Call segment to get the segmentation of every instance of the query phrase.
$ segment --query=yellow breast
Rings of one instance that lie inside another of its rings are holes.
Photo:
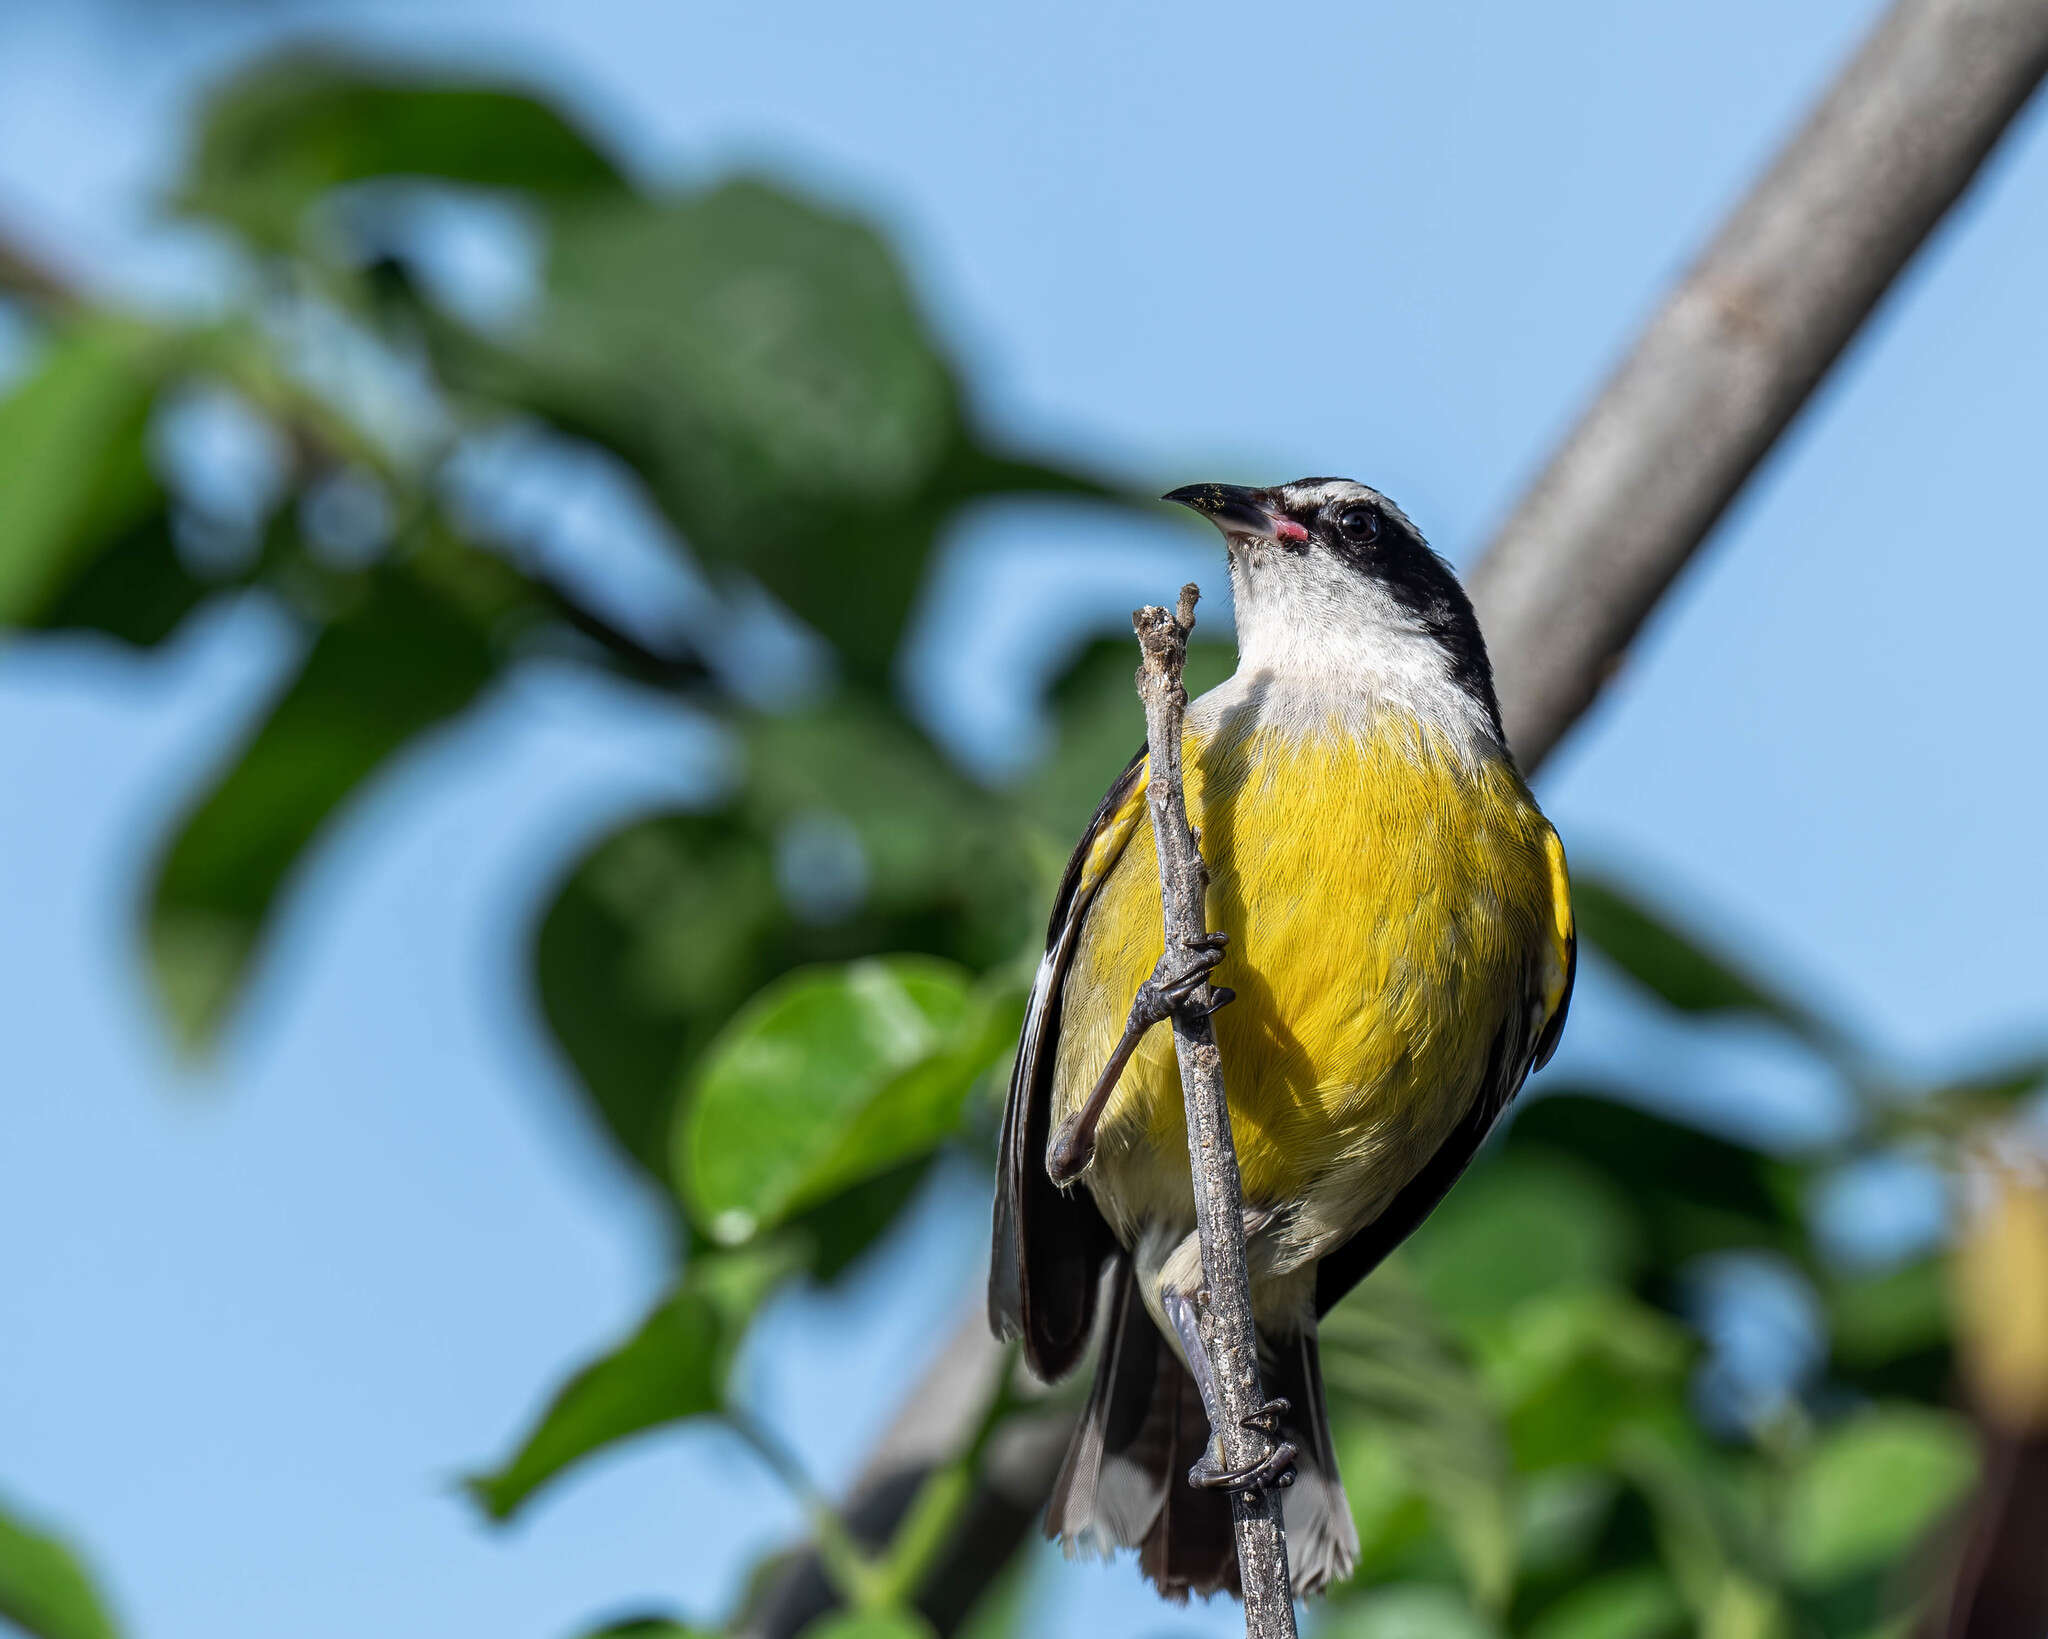
[[[1186,747],[1187,800],[1212,877],[1208,921],[1232,940],[1216,979],[1238,995],[1216,1018],[1247,1202],[1273,1205],[1336,1193],[1357,1208],[1339,1213],[1362,1222],[1426,1160],[1470,1105],[1494,1035],[1512,1007],[1526,1006],[1528,980],[1561,923],[1552,882],[1562,867],[1554,835],[1506,760],[1472,761],[1413,720],[1391,718],[1364,734],[1339,726],[1309,738],[1268,728]],[[1141,787],[1103,829],[1083,876],[1098,883],[1065,990],[1054,1089],[1054,1125],[1085,1099],[1162,947],[1156,858]],[[1102,1126],[1088,1187],[1121,1225],[1192,1212],[1182,1102],[1169,1031],[1156,1030],[1129,1064]]]

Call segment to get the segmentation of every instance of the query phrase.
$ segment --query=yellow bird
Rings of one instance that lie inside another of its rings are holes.
[[[1013,1074],[1003,1129],[990,1280],[990,1321],[1048,1381],[1075,1367],[1103,1310],[1094,1386],[1048,1507],[1046,1530],[1075,1554],[1138,1547],[1142,1571],[1170,1598],[1239,1587],[1228,1491],[1280,1485],[1295,1592],[1309,1594],[1350,1573],[1359,1545],[1328,1434],[1316,1340],[1317,1320],[1433,1211],[1562,1030],[1574,977],[1575,942],[1564,853],[1507,750],[1483,642],[1465,592],[1397,506],[1365,484],[1315,477],[1265,490],[1204,483],[1165,496],[1207,515],[1227,538],[1240,659],[1233,677],[1189,706],[1184,739],[1186,798],[1210,874],[1207,938],[1163,960],[1160,894],[1142,751],[1103,799],[1060,884]],[[1181,1090],[1169,1033],[1144,1030],[1185,1005],[1218,962],[1235,998],[1215,1016],[1243,1185],[1247,1248],[1274,1457],[1246,1473],[1224,1469],[1216,1427],[1222,1415],[1196,1323],[1201,1274]]]

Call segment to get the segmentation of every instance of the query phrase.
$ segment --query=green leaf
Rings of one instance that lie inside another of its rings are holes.
[[[978,1080],[1006,1057],[1022,1028],[1025,987],[997,982],[971,992],[966,1010],[936,1050],[882,1083],[865,1103],[850,1108],[826,1147],[811,1161],[789,1199],[798,1206],[830,1200],[940,1146],[958,1130],[967,1096]]]
[[[1644,1565],[1604,1575],[1574,1590],[1548,1607],[1529,1629],[1528,1639],[1653,1639],[1684,1630],[1686,1610],[1665,1572],[1653,1566]]]
[[[83,1565],[64,1543],[0,1506],[0,1619],[39,1639],[116,1639],[118,1630]]]
[[[954,1631],[955,1639],[1023,1639],[1026,1619],[1031,1613],[1034,1561],[1033,1555],[1018,1553],[982,1589]]]
[[[579,211],[553,238],[544,311],[515,342],[488,342],[446,324],[432,329],[444,373],[469,396],[497,401],[609,448],[634,468],[700,559],[745,569],[835,649],[855,677],[888,687],[899,641],[941,534],[963,506],[983,496],[1037,492],[1109,497],[1099,482],[986,450],[965,421],[958,388],[888,243],[868,223],[755,179],[664,200],[621,200]]]
[[[1518,1500],[1518,1561],[1524,1579],[1536,1578],[1554,1586],[1569,1576],[1575,1583],[1585,1571],[1615,1513],[1620,1488],[1613,1474],[1599,1469],[1560,1466],[1525,1476]]]
[[[1903,1403],[1869,1409],[1827,1432],[1794,1476],[1785,1507],[1781,1543],[1789,1574],[1806,1587],[1820,1587],[1900,1559],[1967,1494],[1978,1470],[1978,1448],[1966,1420],[1952,1414]]]
[[[964,971],[930,957],[892,957],[799,972],[779,981],[740,1013],[709,1051],[678,1130],[677,1176],[697,1221],[721,1241],[737,1242],[854,1182],[876,1175],[936,1145],[954,1129],[968,1089],[1006,1044],[1017,1014],[974,992]]]
[[[1314,1629],[1318,1639],[1494,1639],[1500,1630],[1451,1588],[1421,1583],[1376,1588],[1366,1595],[1332,1607]]]
[[[312,644],[301,667],[227,770],[185,819],[164,857],[151,891],[147,926],[155,976],[171,1020],[187,1047],[209,1044],[238,994],[281,888],[315,838],[351,793],[415,737],[467,708],[495,672],[498,657],[485,624],[403,564],[372,574],[359,589],[360,601],[336,615]]]
[[[895,948],[931,951],[980,969],[1009,957],[1038,930],[1039,908],[1019,906],[1037,889],[1012,812],[946,762],[885,697],[850,688],[810,711],[753,718],[746,726],[744,808],[759,832],[779,838],[790,825],[823,819],[843,825],[857,841],[866,878],[866,904],[882,914],[944,923]],[[838,955],[866,954],[873,945],[847,948]]]
[[[507,1520],[542,1487],[573,1464],[628,1437],[676,1421],[716,1412],[722,1408],[726,1377],[746,1325],[767,1294],[795,1268],[791,1248],[771,1245],[736,1253],[700,1252],[691,1258],[681,1282],[630,1337],[576,1373],[560,1389],[515,1454],[500,1469],[467,1480],[468,1491],[494,1520]]]
[[[104,549],[162,509],[162,495],[149,469],[145,439],[150,408],[176,355],[175,343],[165,333],[126,319],[97,315],[60,329],[31,373],[0,404],[0,624],[30,624],[44,617],[72,579]]]
[[[822,1616],[802,1630],[801,1639],[936,1639],[932,1627],[916,1612],[898,1609],[884,1609],[871,1611],[838,1611]]]
[[[1620,885],[1595,873],[1574,871],[1572,897],[1578,934],[1630,977],[1677,1010],[1694,1013],[1744,1012],[1776,1023],[1827,1057],[1854,1062],[1856,1056],[1836,1027],[1714,951]]]
[[[1569,1154],[1579,1165],[1597,1168],[1608,1187],[1626,1199],[1636,1224],[1646,1233],[1647,1268],[1666,1274],[1693,1256],[1735,1248],[1768,1247],[1798,1255],[1806,1245],[1799,1169],[1766,1154],[1599,1094],[1562,1090],[1534,1097],[1517,1109],[1501,1146],[1504,1156]]]
[[[1387,1435],[1390,1424],[1368,1413],[1355,1412],[1333,1398],[1330,1408],[1333,1446],[1361,1548],[1352,1583],[1331,1589],[1332,1598],[1344,1598],[1364,1587],[1414,1569],[1419,1561],[1448,1573],[1464,1574],[1405,1455]]]
[[[261,61],[216,88],[206,100],[175,201],[181,210],[223,222],[265,249],[287,250],[297,242],[308,206],[339,185],[385,176],[428,177],[474,186],[520,190],[544,200],[561,201],[624,191],[626,184],[617,166],[598,143],[540,98],[521,92],[324,51],[293,51]]]
[[[1957,1080],[1938,1089],[1934,1096],[1978,1100],[1994,1105],[2010,1105],[2048,1088],[2048,1055],[2029,1055]]]
[[[669,1132],[684,1069],[729,1014],[775,973],[767,952],[782,921],[770,842],[741,819],[728,813],[683,814],[636,822],[602,842],[565,881],[539,927],[534,952],[537,985],[547,1021],[579,1073],[595,1113],[623,1152],[669,1193]]]
[[[1388,1267],[1356,1289],[1325,1317],[1319,1329],[1325,1382],[1344,1445],[1340,1463],[1348,1488],[1361,1481],[1353,1501],[1367,1553],[1381,1554],[1403,1532],[1399,1502],[1407,1487],[1427,1501],[1433,1520],[1453,1549],[1476,1604],[1494,1611],[1503,1608],[1514,1583],[1516,1539],[1510,1456],[1505,1433],[1485,1387],[1448,1338],[1435,1314],[1398,1267]],[[1397,1457],[1399,1477],[1384,1472],[1386,1455]]]
[[[1925,1386],[1930,1398],[1939,1393],[1950,1372],[1951,1299],[1945,1258],[1928,1257],[1875,1273],[1836,1273],[1822,1283],[1821,1294],[1827,1313],[1835,1369],[1868,1392],[1877,1386],[1882,1370],[1919,1357],[1932,1357]]]
[[[864,1252],[885,1234],[918,1193],[930,1171],[935,1155],[928,1153],[860,1182],[851,1185],[787,1219],[787,1234],[806,1250],[808,1274],[821,1283],[832,1283],[855,1264]]]
[[[1557,1466],[1606,1465],[1634,1426],[1661,1426],[1684,1416],[1683,1388],[1692,1352],[1687,1336],[1665,1315],[1619,1291],[1597,1288],[1561,1288],[1532,1296],[1489,1332],[1482,1346],[1482,1367],[1495,1399],[1509,1409],[1508,1424],[1517,1466],[1527,1473]]]
[[[842,699],[812,712],[745,723],[743,784],[718,812],[664,815],[628,826],[599,845],[567,879],[542,923],[536,949],[537,978],[547,1018],[581,1076],[595,1113],[625,1153],[667,1188],[688,1169],[670,1167],[671,1131],[679,1098],[703,1050],[743,1003],[786,972],[879,950],[924,952],[979,969],[1006,959],[1028,935],[1032,874],[1020,831],[998,807],[947,767],[894,713],[860,699]],[[803,824],[842,830],[858,853],[864,890],[828,918],[802,913],[783,896],[777,864],[782,839]],[[858,1253],[843,1221],[816,1240],[826,1265]]]
[[[624,1618],[587,1631],[581,1639],[718,1639],[713,1630],[700,1628],[663,1616],[642,1616]]]
[[[951,433],[952,388],[890,248],[867,224],[798,199],[777,185],[747,179],[678,200],[626,203],[587,215],[557,243],[550,269],[551,318],[547,344],[658,389],[649,406],[677,418],[669,454],[710,479],[721,499],[772,498],[786,485],[802,496],[891,500],[917,493],[943,453]],[[686,429],[708,434],[715,448],[690,454],[676,437]],[[739,546],[720,531],[716,551]]]
[[[1623,1430],[1614,1443],[1615,1463],[1650,1505],[1661,1559],[1690,1610],[1701,1639],[1789,1639],[1789,1612],[1777,1592],[1770,1554],[1749,1487],[1729,1454],[1710,1445],[1697,1427],[1676,1416],[1660,1425],[1642,1421]]]
[[[216,587],[190,572],[175,549],[169,513],[160,507],[143,515],[133,524],[108,538],[100,550],[88,557],[41,609],[32,623],[43,630],[92,630],[139,647],[152,647],[175,632],[187,617]]]
[[[2036,1054],[1997,1064],[1941,1085],[1925,1095],[1926,1104],[1951,1132],[2011,1118],[2014,1106],[2048,1090],[2048,1055]],[[1909,1121],[1918,1113],[1909,1108],[1901,1112]]]
[[[1566,1287],[1627,1283],[1641,1259],[1641,1233],[1629,1204],[1603,1175],[1567,1154],[1532,1151],[1505,1155],[1473,1170],[1409,1243],[1409,1264],[1435,1309],[1457,1324],[1474,1325],[1508,1313],[1532,1295]]]
[[[864,222],[820,207],[764,182],[739,181],[702,194],[586,210],[552,244],[546,309],[517,350],[489,358],[475,345],[450,355],[457,374],[619,451],[638,469],[700,557],[743,566],[872,677],[884,678],[944,515],[927,501],[961,434],[956,390],[886,242]]]

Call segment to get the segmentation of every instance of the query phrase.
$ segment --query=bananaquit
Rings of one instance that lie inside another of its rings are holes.
[[[1157,1018],[1224,957],[1223,935],[1163,962],[1156,853],[1146,811],[1142,752],[1107,792],[1063,875],[1005,1110],[992,1247],[990,1319],[1048,1381],[1070,1372],[1103,1310],[1094,1383],[1078,1431],[1057,1477],[1045,1529],[1073,1554],[1137,1547],[1143,1572],[1169,1597],[1240,1588],[1227,1492],[1278,1483],[1296,1592],[1311,1593],[1348,1574],[1359,1543],[1334,1461],[1317,1352],[1317,1320],[1426,1218],[1455,1182],[1533,1068],[1553,1052],[1566,1017],[1576,950],[1562,845],[1517,774],[1471,603],[1445,564],[1396,505],[1364,484],[1319,478],[1263,490],[1200,483],[1165,497],[1206,515],[1225,535],[1238,625],[1235,675],[1190,705],[1184,727],[1186,798],[1210,874],[1209,921],[1226,932],[1233,1003],[1215,1015],[1242,1179],[1256,1329],[1278,1450],[1257,1472],[1222,1466],[1220,1409],[1196,1320],[1202,1282],[1181,1090],[1168,1032],[1121,1044],[1134,997],[1150,978]]]

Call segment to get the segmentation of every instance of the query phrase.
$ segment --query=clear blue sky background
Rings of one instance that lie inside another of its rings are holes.
[[[709,1617],[795,1515],[741,1452],[699,1430],[654,1437],[560,1485],[509,1533],[481,1529],[449,1481],[502,1450],[556,1376],[635,1319],[660,1275],[652,1234],[582,1131],[523,986],[524,936],[544,876],[608,822],[682,784],[702,748],[675,722],[537,670],[375,792],[301,891],[256,1003],[217,1066],[183,1074],[167,1058],[137,976],[130,911],[159,816],[226,746],[279,657],[280,634],[248,610],[143,661],[28,644],[0,655],[0,1489],[79,1536],[143,1639],[469,1634],[554,1639],[620,1603],[671,1603]],[[147,224],[194,89],[254,46],[310,30],[422,48],[543,78],[654,174],[693,177],[764,164],[887,219],[997,426],[1162,480],[1350,472],[1392,492],[1455,560],[1468,561],[1656,295],[1874,14],[1868,0],[1455,7],[1382,4],[691,5],[609,0],[177,7],[77,2],[0,8],[0,219],[109,286],[169,296],[204,282],[204,250]],[[2048,600],[2040,463],[2048,399],[2048,126],[2028,117],[1663,611],[1605,704],[1547,773],[1542,792],[1577,857],[1613,862],[1741,935],[1908,1061],[1929,1066],[2036,1039],[2048,1024],[2040,612]],[[851,1291],[784,1303],[750,1349],[744,1378],[831,1484],[841,1482],[979,1273],[978,1186],[955,1175]],[[1191,568],[1216,576],[1187,533],[1023,511],[988,517],[957,544],[939,603],[1001,589],[1021,603],[1012,648],[1121,618]],[[1827,1092],[1757,1054],[1684,1055],[1594,973],[1567,1053],[1581,1071],[1654,1063],[1670,1092],[1791,1134],[1828,1118]],[[1125,1567],[1040,1574],[1038,1632],[1227,1633],[1230,1611],[1165,1612]],[[935,640],[912,674],[927,710],[949,728],[1028,732],[1028,707]]]

